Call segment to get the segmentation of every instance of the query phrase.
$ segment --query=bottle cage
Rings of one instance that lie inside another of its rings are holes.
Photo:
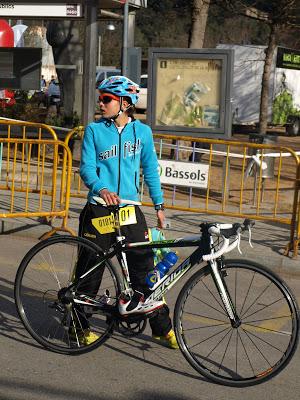
[[[160,241],[165,240],[165,238],[164,233],[160,230],[156,228],[148,228],[148,231],[149,241]],[[163,259],[166,254],[171,251],[169,248],[153,248],[154,258],[154,266]]]

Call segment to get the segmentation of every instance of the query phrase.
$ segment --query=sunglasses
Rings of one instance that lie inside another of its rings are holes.
[[[99,102],[102,102],[103,104],[107,104],[111,102],[113,100],[120,101],[120,98],[119,97],[112,94],[101,94],[99,97]]]

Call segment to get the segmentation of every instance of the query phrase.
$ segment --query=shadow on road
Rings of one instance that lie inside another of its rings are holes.
[[[37,348],[41,348],[40,346],[31,342],[30,341],[24,327],[19,318],[17,312],[15,305],[14,298],[14,283],[4,278],[0,278],[0,335],[8,338]]]
[[[199,380],[206,381],[206,379],[202,377],[197,373],[193,374],[174,368],[174,363],[170,361],[174,358],[170,355],[170,351],[174,356],[174,350],[167,349],[165,354],[164,351],[157,351],[157,348],[152,347],[154,344],[151,340],[147,335],[142,334],[137,337],[128,340],[120,336],[113,335],[113,339],[118,342],[119,345],[113,345],[109,341],[105,343],[105,347],[115,351],[137,361],[144,363],[145,365],[143,368],[147,365],[150,365],[160,369],[166,370],[175,374]],[[160,362],[146,359],[147,355],[149,356],[158,358]],[[129,347],[128,351],[120,347],[125,344]],[[134,355],[134,351],[137,351],[141,353],[141,355],[135,354]],[[182,357],[183,363],[188,363]],[[179,351],[175,351],[177,355],[180,354]]]
[[[42,399],[46,398],[50,400],[52,399],[59,400],[59,399],[66,400],[112,400],[117,398],[115,396],[111,397],[99,394],[91,394],[91,388],[89,388],[87,382],[87,389],[85,390],[64,389],[60,387],[58,388],[48,385],[35,383],[35,384],[20,382],[20,379],[16,380],[12,379],[6,379],[0,378],[0,395],[0,400],[20,400],[25,398],[30,399]],[[167,388],[164,393],[162,393],[155,390],[155,385],[151,391],[135,389],[135,393],[128,393],[126,397],[118,397],[119,400],[124,400],[129,398],[132,400],[154,400],[152,399],[161,400],[191,400],[191,397],[185,397],[174,395],[174,392],[168,393]],[[1,392],[6,392],[4,396]]]

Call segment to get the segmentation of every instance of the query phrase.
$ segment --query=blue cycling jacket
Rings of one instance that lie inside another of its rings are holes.
[[[142,123],[138,120],[134,120],[127,124],[120,134],[113,123],[109,124],[106,119],[100,119],[99,121],[89,124],[86,128],[83,140],[82,147],[80,171],[80,175],[86,185],[89,189],[88,200],[93,203],[92,196],[99,195],[99,191],[105,188],[118,194],[120,198],[139,201],[139,188],[140,166],[142,167],[144,178],[154,205],[163,203],[163,198],[158,170],[158,163],[153,141],[152,132],[149,126]]]

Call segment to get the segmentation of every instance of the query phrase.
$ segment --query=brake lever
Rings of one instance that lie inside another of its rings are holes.
[[[242,230],[248,230],[249,244],[251,248],[253,248],[252,241],[251,242],[252,234],[252,230],[251,230],[254,225],[255,225],[255,221],[254,221],[250,219],[245,219],[243,225],[244,225],[244,229]]]

